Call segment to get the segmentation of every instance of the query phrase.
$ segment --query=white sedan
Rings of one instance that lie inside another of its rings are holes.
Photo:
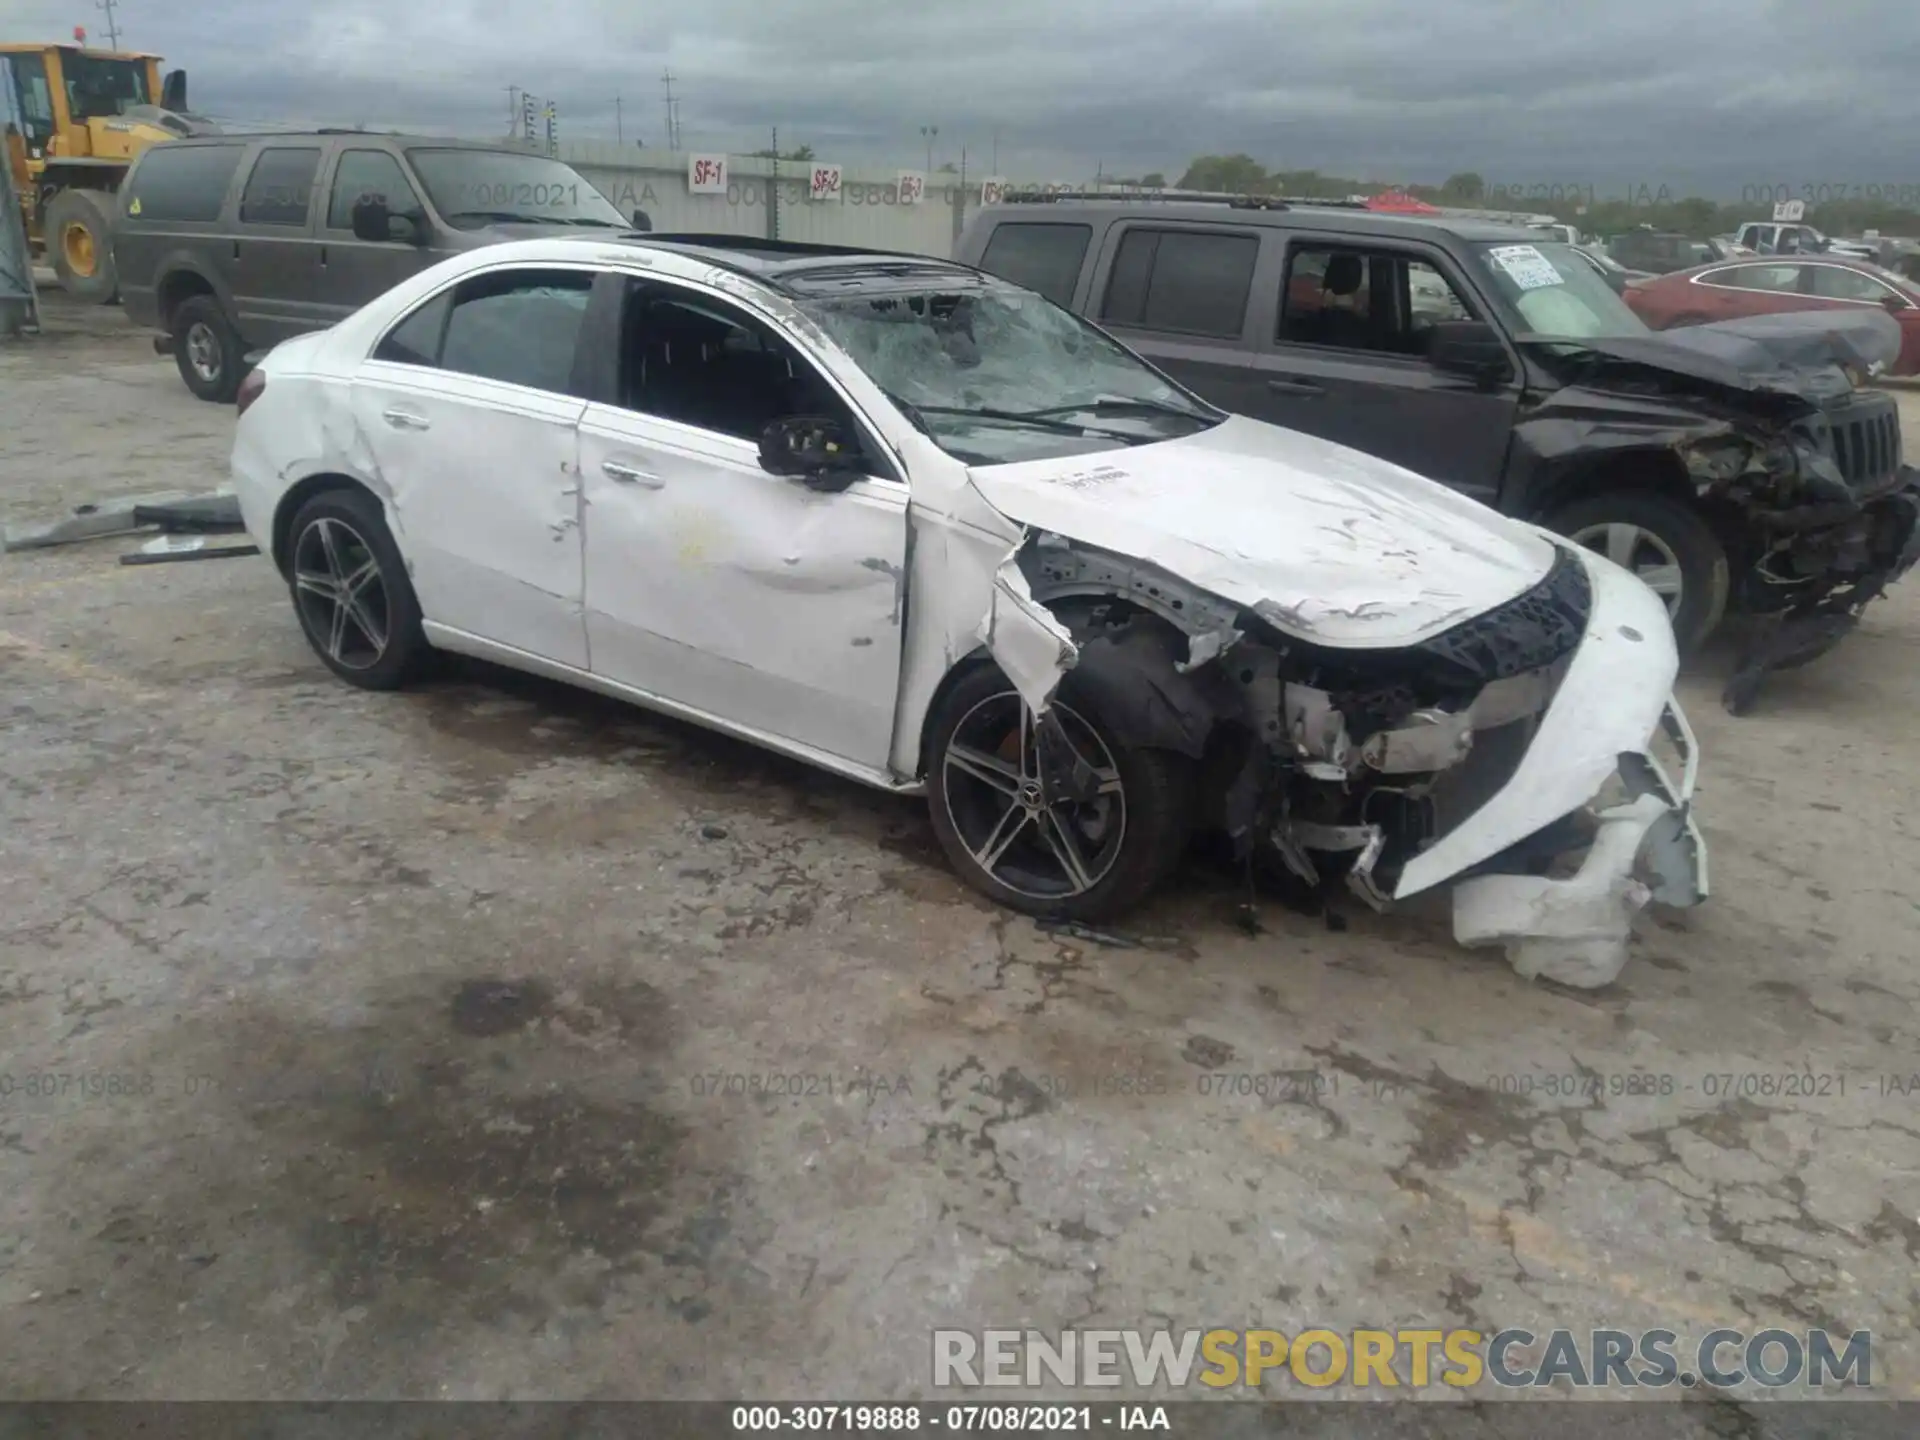
[[[1704,846],[1690,816],[1694,747],[1669,693],[1678,663],[1664,605],[1629,573],[1382,460],[1212,408],[1098,330],[1032,293],[946,261],[759,241],[594,235],[498,245],[457,256],[409,280],[332,329],[280,344],[243,383],[232,467],[246,525],[288,583],[299,622],[326,666],[363,688],[399,687],[433,646],[566,680],[732,733],[893,792],[926,793],[937,834],[958,871],[989,896],[1025,912],[1088,921],[1138,903],[1171,869],[1196,825],[1226,830],[1249,863],[1263,855],[1312,884],[1341,879],[1375,905],[1451,884],[1460,940],[1504,944],[1521,972],[1603,984],[1624,962],[1628,920],[1649,899],[1690,906],[1706,895]],[[1677,775],[1652,757],[1660,731],[1682,754]]]

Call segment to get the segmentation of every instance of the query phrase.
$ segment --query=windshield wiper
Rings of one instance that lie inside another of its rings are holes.
[[[571,223],[561,217],[506,211],[473,211],[451,212],[445,217],[450,221],[473,219],[500,223],[563,224]]]
[[[912,407],[919,415],[943,415],[1025,425],[1067,434],[1080,435],[1092,434],[1131,442],[1144,443],[1146,437],[1082,424],[1058,418],[1045,411],[1033,412],[1010,411],[992,408],[958,407],[917,404]]]
[[[1212,421],[1215,417],[1182,405],[1145,399],[1105,397],[1080,403],[1055,406],[1022,413],[1031,418],[1042,418],[1081,412],[1090,412],[1098,414],[1155,414],[1199,421]]]

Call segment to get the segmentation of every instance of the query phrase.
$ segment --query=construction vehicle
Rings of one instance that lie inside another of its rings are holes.
[[[63,289],[81,300],[105,305],[117,298],[118,286],[110,240],[115,194],[135,158],[151,145],[176,138],[218,132],[219,126],[187,112],[185,71],[174,70],[161,77],[159,56],[84,48],[84,31],[77,29],[73,45],[0,44],[0,116],[4,116],[6,160],[20,194],[30,243],[45,254]]]

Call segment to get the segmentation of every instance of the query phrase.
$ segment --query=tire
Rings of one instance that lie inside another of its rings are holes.
[[[215,296],[195,295],[182,302],[173,312],[169,324],[177,367],[186,386],[200,399],[216,403],[232,403],[237,393],[244,371],[242,343]]]
[[[1705,520],[1692,508],[1650,491],[1617,490],[1576,500],[1545,518],[1547,527],[1576,540],[1643,575],[1668,604],[1678,648],[1683,656],[1693,654],[1721,626],[1731,590],[1730,569],[1726,549]],[[1610,532],[1613,526],[1630,526],[1642,537],[1630,547]],[[1650,572],[1678,569],[1678,593],[1668,588],[1666,574],[1654,581]],[[1628,553],[1629,562],[1621,562],[1620,553]]]
[[[1028,715],[1010,681],[992,664],[982,664],[960,679],[941,702],[929,732],[927,796],[934,829],[954,868],[967,883],[1002,905],[1025,914],[1081,921],[1108,920],[1144,901],[1180,861],[1191,831],[1192,766],[1185,756],[1120,742],[1070,674],[1063,681],[1050,712],[1073,749],[1104,785],[1118,786],[1088,799],[1024,806],[1014,793],[1023,782],[1038,791],[1033,765],[1022,765],[1019,726]],[[1058,837],[1069,835],[1081,875],[1071,879]],[[1000,843],[1001,854],[990,867],[975,853]],[[1025,755],[1038,753],[1028,721]],[[1058,815],[1066,829],[1054,829],[1050,818]]]
[[[106,305],[117,299],[119,291],[116,268],[110,242],[112,197],[109,193],[82,189],[67,189],[57,192],[45,209],[41,229],[46,251],[62,289],[84,303]]]
[[[290,528],[288,584],[302,631],[321,660],[341,679],[367,690],[396,690],[418,674],[430,651],[422,630],[420,609],[403,560],[385,522],[380,503],[365,490],[345,488],[319,493],[300,507]],[[343,588],[358,581],[344,605]]]

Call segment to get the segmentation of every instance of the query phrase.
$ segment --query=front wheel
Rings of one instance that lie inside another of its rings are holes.
[[[1718,628],[1725,614],[1731,587],[1729,563],[1724,545],[1699,513],[1662,495],[1644,491],[1619,490],[1579,499],[1546,517],[1545,525],[1635,573],[1666,604],[1680,653],[1691,654]]]
[[[84,303],[107,305],[117,298],[119,290],[110,234],[112,197],[108,193],[82,189],[60,190],[47,205],[41,227],[48,255],[62,289]]]
[[[951,689],[933,723],[929,749],[928,796],[933,827],[953,866],[968,883],[1010,909],[1033,915],[1085,921],[1106,920],[1143,901],[1177,864],[1190,833],[1190,778],[1184,756],[1124,743],[1068,675],[1046,717],[1038,721],[997,667],[981,666]]]

